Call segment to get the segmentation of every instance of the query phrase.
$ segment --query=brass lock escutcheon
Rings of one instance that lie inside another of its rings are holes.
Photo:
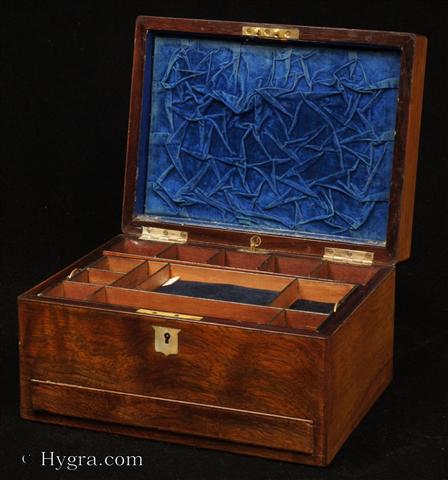
[[[163,354],[167,356],[170,355],[178,355],[178,335],[181,330],[179,329],[169,328],[160,326],[156,326],[152,325],[155,333],[155,351]]]

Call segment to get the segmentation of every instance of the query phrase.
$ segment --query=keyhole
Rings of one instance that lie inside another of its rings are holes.
[[[166,332],[164,335],[165,340],[165,344],[169,344],[170,337],[171,337],[170,333]]]

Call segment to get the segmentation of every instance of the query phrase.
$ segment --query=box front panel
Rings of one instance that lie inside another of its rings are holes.
[[[309,453],[316,449],[315,428],[322,423],[323,367],[323,341],[317,338],[193,322],[171,320],[90,309],[28,302],[24,304],[21,337],[23,383],[31,410],[77,417],[213,437],[248,444],[269,446],[271,442],[266,432],[272,432],[272,447]],[[177,354],[166,355],[156,351],[154,326],[179,330]],[[67,401],[78,397],[78,402]],[[148,410],[159,414],[147,414]]]

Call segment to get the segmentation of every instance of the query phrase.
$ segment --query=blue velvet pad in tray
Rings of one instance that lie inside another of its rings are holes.
[[[178,295],[203,298],[258,305],[269,305],[276,297],[279,293],[274,291],[251,288],[228,284],[219,284],[190,281],[185,281],[179,280],[172,284],[167,286],[160,286],[156,291],[160,293],[165,293],[173,295]]]
[[[328,314],[332,314],[334,307],[334,303],[321,302],[306,300],[299,299],[292,304],[288,309],[298,310],[317,313]]]
[[[392,50],[272,43],[149,35],[147,45],[136,214],[167,222],[309,237],[338,239],[360,243],[382,244],[386,241],[401,53]]]

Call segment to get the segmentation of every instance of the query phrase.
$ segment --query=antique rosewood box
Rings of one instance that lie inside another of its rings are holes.
[[[122,228],[123,233],[19,297],[21,388],[21,413],[24,418],[322,466],[328,464],[392,378],[395,264],[409,257],[426,48],[425,37],[403,33],[140,17],[136,26]]]

